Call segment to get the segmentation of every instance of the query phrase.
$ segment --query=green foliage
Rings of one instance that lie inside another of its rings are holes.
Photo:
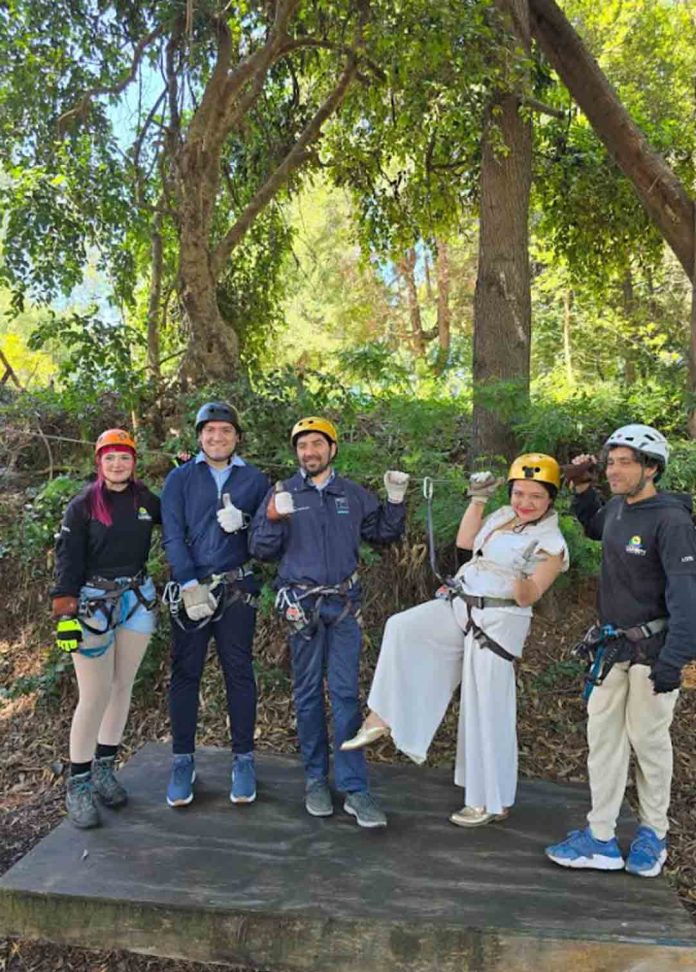
[[[47,345],[61,348],[64,356],[59,369],[60,376],[66,384],[78,388],[81,396],[89,397],[110,386],[123,397],[125,407],[132,406],[143,389],[142,385],[143,377],[132,366],[144,346],[144,338],[140,332],[124,324],[107,323],[99,318],[95,309],[90,313],[82,315],[74,312],[66,318],[50,313],[33,332],[29,347],[37,351]]]
[[[53,648],[45,660],[41,670],[38,674],[17,677],[8,687],[0,686],[0,703],[31,694],[35,692],[45,698],[54,699],[58,697],[62,678],[66,671],[72,671],[72,663],[63,651]]]
[[[31,565],[41,558],[45,561],[45,554],[53,545],[54,537],[68,501],[78,492],[81,483],[69,476],[61,475],[49,481],[25,504],[23,516],[14,543],[16,555],[22,564]]]

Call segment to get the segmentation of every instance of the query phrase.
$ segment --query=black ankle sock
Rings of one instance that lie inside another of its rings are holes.
[[[70,776],[73,777],[79,775],[83,775],[91,773],[91,761],[83,763],[70,762]]]
[[[115,757],[118,750],[118,745],[109,745],[98,743],[96,748],[95,755],[96,758],[102,758]]]

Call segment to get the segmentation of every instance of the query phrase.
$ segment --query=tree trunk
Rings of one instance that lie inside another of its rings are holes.
[[[696,249],[695,254],[692,282],[692,293],[690,323],[689,364],[687,396],[688,406],[688,415],[687,426],[689,437],[696,440]],[[696,235],[696,208],[694,214],[694,230]]]
[[[480,237],[478,271],[474,303],[474,332],[473,365],[474,397],[472,450],[475,456],[513,456],[516,449],[515,437],[510,424],[512,417],[526,407],[529,391],[531,320],[530,274],[528,251],[528,210],[531,181],[532,145],[531,122],[519,114],[520,94],[511,90],[498,94],[489,107],[484,124],[480,184]],[[513,14],[518,40],[526,55],[529,51],[528,0],[496,0],[496,5],[505,17]],[[513,38],[509,42],[511,60],[515,58]],[[502,137],[505,153],[495,150]]]
[[[437,322],[438,352],[436,364],[436,373],[441,374],[448,361],[451,339],[450,284],[450,275],[448,245],[444,240],[438,240],[436,252],[437,302]]]
[[[411,340],[414,353],[420,357],[424,357],[426,352],[426,344],[422,326],[422,321],[415,276],[416,253],[414,248],[409,248],[404,257],[400,262],[399,266],[406,288]]]
[[[148,363],[151,379],[159,386],[161,379],[160,330],[162,290],[163,260],[162,217],[161,208],[158,208],[151,223],[151,272],[149,290],[147,317],[147,349]]]
[[[653,150],[620,101],[616,93],[572,26],[554,0],[529,0],[532,31],[544,53],[590,122],[609,153],[632,184],[642,204],[692,281],[694,273],[694,204],[678,179],[660,155]]]

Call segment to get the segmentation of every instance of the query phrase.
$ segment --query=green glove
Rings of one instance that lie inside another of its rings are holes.
[[[76,617],[60,617],[56,624],[56,644],[59,649],[65,652],[73,652],[77,650],[83,637],[81,624]]]

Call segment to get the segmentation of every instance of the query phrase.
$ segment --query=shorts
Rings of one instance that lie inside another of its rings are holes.
[[[128,590],[115,601],[113,612],[110,619],[108,613],[97,608],[85,618],[84,610],[85,602],[104,593],[103,589],[90,586],[82,586],[80,593],[80,606],[78,610],[78,618],[82,623],[84,639],[78,652],[88,657],[98,657],[104,654],[114,640],[114,629],[119,628],[151,636],[155,629],[157,621],[156,606],[149,610],[139,601],[133,590]],[[152,579],[148,577],[140,586],[140,592],[145,601],[153,601],[156,597],[156,591]],[[92,630],[87,629],[84,623],[85,619]],[[117,577],[116,581],[126,579]]]

